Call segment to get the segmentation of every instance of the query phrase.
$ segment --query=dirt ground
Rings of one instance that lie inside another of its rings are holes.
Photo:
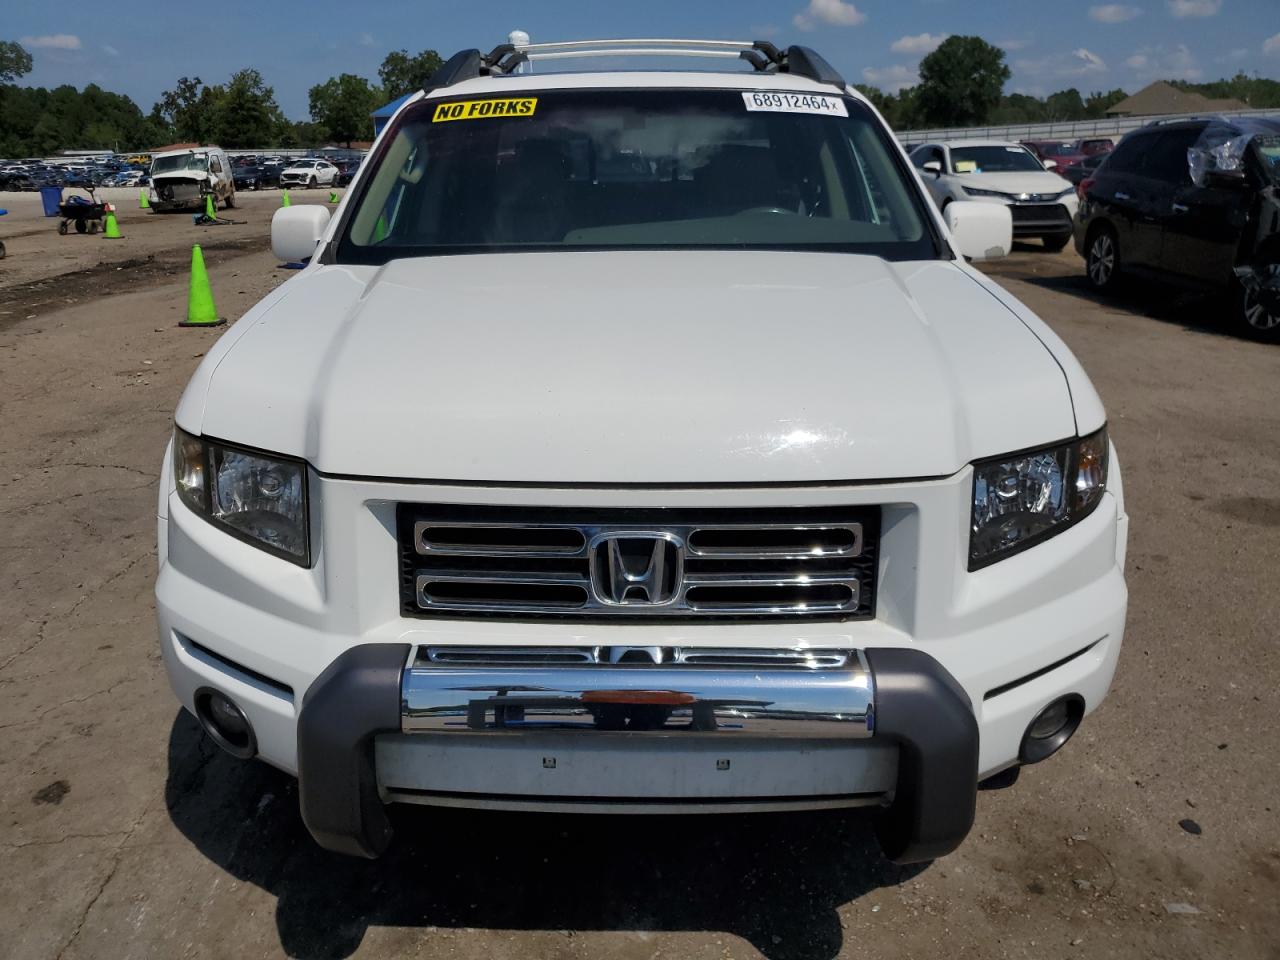
[[[189,216],[146,215],[120,199],[123,240],[57,235],[27,197],[0,193],[0,234],[10,253],[0,264],[0,585],[0,955],[10,958],[270,957],[651,958],[822,960],[838,956],[1280,958],[1279,568],[1280,564],[1280,350],[1231,336],[1218,301],[1143,288],[1104,302],[1087,292],[1078,257],[1026,247],[991,271],[1042,315],[1075,350],[1102,393],[1122,461],[1132,522],[1129,629],[1112,695],[1062,754],[980,794],[976,829],[959,852],[925,867],[900,869],[881,862],[865,821],[826,814],[727,817],[583,818],[411,810],[397,815],[398,845],[380,862],[356,862],[317,850],[300,823],[293,781],[261,764],[237,762],[217,751],[171,697],[157,650],[152,618],[156,477],[179,391],[220,330],[181,329],[191,243],[203,244],[219,310],[234,319],[286,275],[267,250],[267,224],[279,194],[242,197],[238,226],[194,227]],[[321,191],[294,200],[325,202]]]

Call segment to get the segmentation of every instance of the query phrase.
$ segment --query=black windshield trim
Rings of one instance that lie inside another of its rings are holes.
[[[921,260],[918,249],[880,252],[875,248],[931,246],[934,255],[926,259],[953,260],[957,257],[939,231],[903,149],[869,107],[848,94],[840,94],[850,112],[868,122],[906,186],[910,201],[924,229],[920,242],[889,244],[679,244],[541,245],[454,247],[399,246],[361,247],[348,240],[352,218],[364,201],[374,174],[402,126],[433,110],[438,103],[462,96],[458,91],[443,87],[404,108],[380,134],[374,151],[362,164],[359,191],[344,208],[331,240],[313,259],[322,264],[383,265],[394,260],[460,254],[498,253],[686,250],[711,251],[767,250],[779,252],[845,253],[878,256],[888,261],[905,262]],[[531,95],[591,92],[652,93],[691,91],[699,93],[744,93],[743,86],[710,87],[650,86],[628,87],[541,88],[529,91]],[[481,94],[474,99],[510,97],[510,90]]]

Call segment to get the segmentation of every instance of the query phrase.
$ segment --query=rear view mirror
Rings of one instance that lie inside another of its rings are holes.
[[[280,260],[289,262],[305,260],[313,255],[317,244],[323,236],[329,224],[330,216],[328,209],[317,205],[298,205],[278,208],[272,218],[271,231],[271,245],[273,254]]]
[[[1012,218],[1010,209],[1006,204],[971,201],[953,201],[946,206],[944,217],[958,253],[971,261],[981,261],[1001,258],[1008,255],[1012,246]]]
[[[925,162],[922,166],[922,170],[933,175],[935,177],[940,175],[942,171],[942,167],[940,161],[935,160],[931,160]]]

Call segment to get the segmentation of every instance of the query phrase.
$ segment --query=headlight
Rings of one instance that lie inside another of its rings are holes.
[[[1064,445],[987,460],[974,464],[969,570],[979,569],[1053,536],[1087,516],[1099,503],[1106,484],[1108,443],[1106,429]]]
[[[1009,195],[1005,193],[997,191],[980,189],[962,185],[961,188],[966,195],[974,196],[989,197],[1007,200],[1009,199]]]
[[[306,472],[303,462],[245,450],[192,436],[179,429],[175,431],[174,452],[175,480],[180,499],[196,513],[235,536],[284,559],[305,566],[310,565]]]

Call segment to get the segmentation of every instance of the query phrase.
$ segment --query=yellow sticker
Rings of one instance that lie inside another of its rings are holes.
[[[977,169],[977,165],[976,161],[957,160],[953,162],[953,166],[956,173],[969,173],[973,172]]]
[[[521,98],[488,99],[443,103],[438,105],[433,117],[433,123],[457,120],[467,120],[493,117],[532,116],[536,110],[537,97]]]

